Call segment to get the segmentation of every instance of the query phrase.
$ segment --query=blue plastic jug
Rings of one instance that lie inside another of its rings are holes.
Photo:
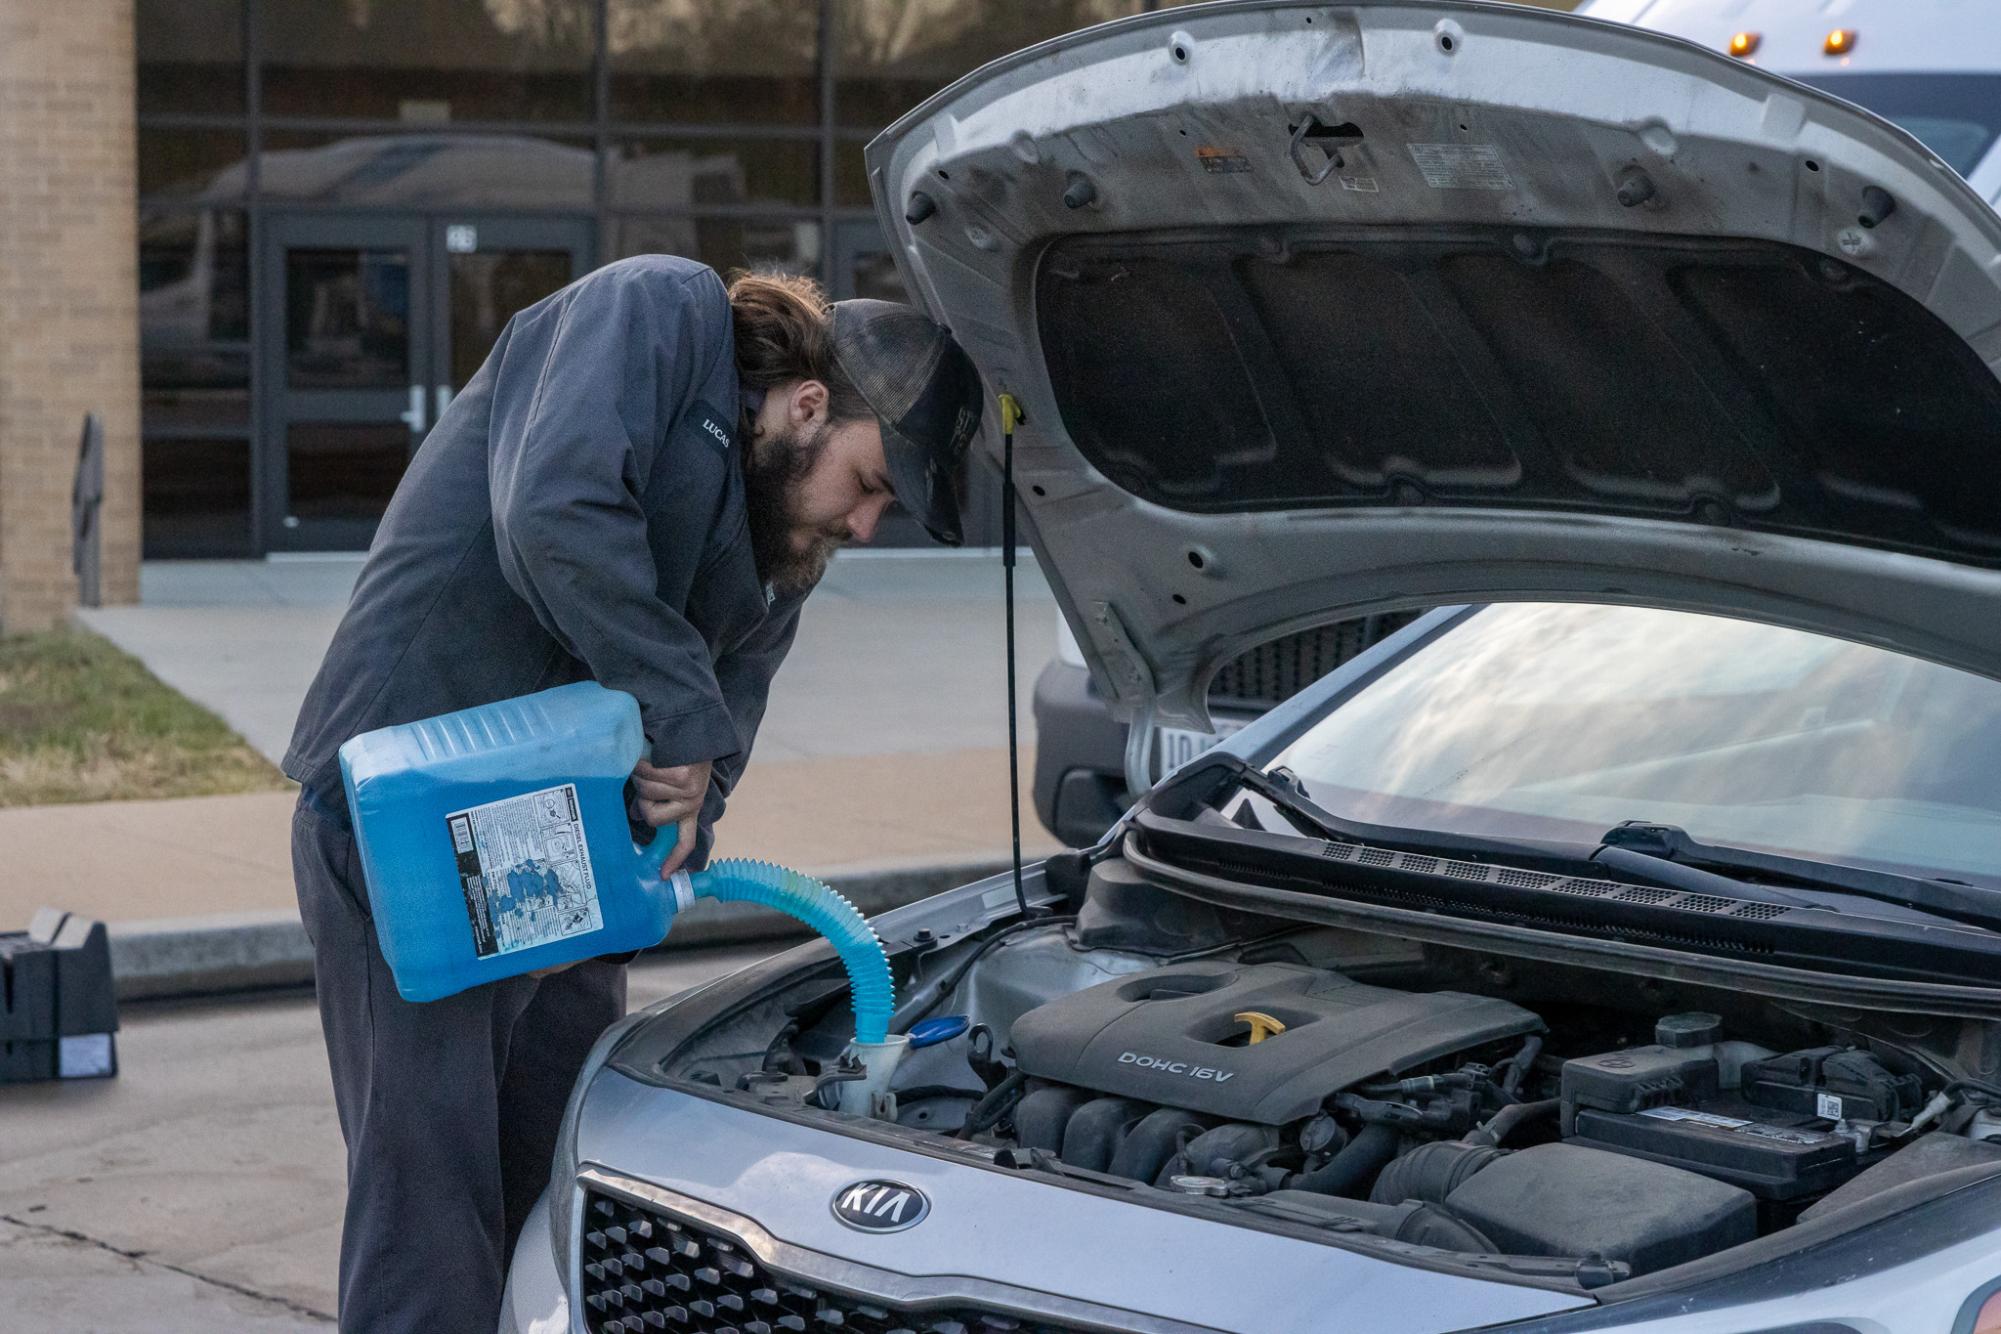
[[[380,945],[405,1000],[431,1000],[502,978],[601,955],[652,947],[666,935],[676,911],[693,897],[687,876],[662,881],[659,868],[675,842],[673,829],[663,829],[647,848],[634,847],[623,789],[645,746],[637,702],[628,694],[583,682],[355,736],[338,753]]]

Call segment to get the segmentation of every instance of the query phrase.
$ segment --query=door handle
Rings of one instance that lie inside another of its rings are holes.
[[[435,387],[435,405],[434,420],[441,419],[454,396],[453,391],[449,385],[440,384]]]
[[[409,407],[399,417],[406,424],[412,433],[421,434],[426,426],[425,405],[423,387],[418,385],[410,385],[409,390]]]

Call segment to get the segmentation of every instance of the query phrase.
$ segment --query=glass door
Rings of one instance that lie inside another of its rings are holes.
[[[434,323],[432,414],[434,420],[483,363],[505,325],[515,313],[558,290],[590,268],[591,225],[583,219],[447,216],[431,220],[431,283],[441,302],[440,316]]]
[[[848,219],[834,223],[831,256],[833,263],[831,298],[842,300],[860,297],[901,302],[910,300],[897,271],[894,257],[878,223],[872,219]]]
[[[270,550],[335,550],[364,548],[428,423],[431,338],[425,287],[425,228],[421,218],[273,215],[264,227],[265,327],[280,335],[262,340],[262,503],[264,547]]]
[[[283,331],[263,347],[262,509],[265,550],[358,550],[366,547],[411,455],[452,398],[481,365],[510,316],[581,275],[590,265],[590,228],[582,219],[402,215],[279,214],[265,224],[266,327]]]

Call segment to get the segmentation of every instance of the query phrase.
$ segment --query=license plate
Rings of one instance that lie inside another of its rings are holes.
[[[1184,765],[1215,746],[1241,728],[1243,724],[1235,720],[1217,719],[1214,733],[1170,727],[1155,728],[1154,747],[1157,774],[1163,776]]]

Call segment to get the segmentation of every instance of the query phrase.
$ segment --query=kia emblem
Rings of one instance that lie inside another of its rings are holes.
[[[847,1185],[833,1197],[832,1212],[841,1223],[856,1230],[875,1233],[892,1233],[913,1227],[928,1215],[930,1202],[922,1192],[913,1186],[891,1180],[865,1180]]]

